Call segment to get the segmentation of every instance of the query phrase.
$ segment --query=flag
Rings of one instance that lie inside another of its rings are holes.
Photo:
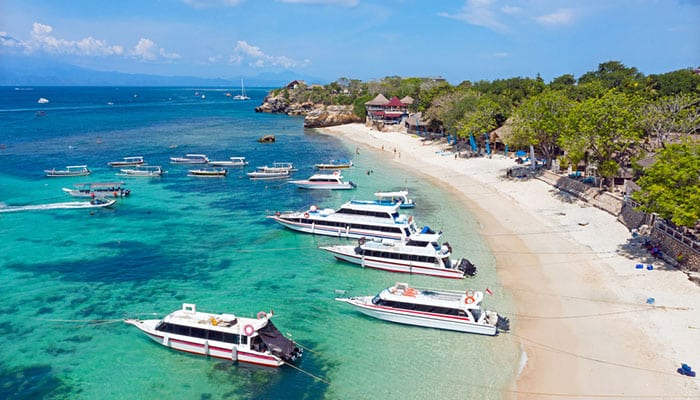
[[[274,315],[274,312],[272,308],[271,309],[269,315],[270,317]]]
[[[491,289],[487,288],[486,289],[486,293],[490,295],[493,295],[493,291]]]

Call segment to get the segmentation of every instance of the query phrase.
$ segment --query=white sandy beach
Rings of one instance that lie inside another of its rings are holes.
[[[420,138],[403,133],[374,131],[359,123],[319,130],[372,151],[384,152],[387,161],[400,164],[454,190],[477,217],[482,227],[481,232],[495,255],[498,275],[504,288],[512,294],[517,305],[517,315],[511,317],[511,337],[520,343],[527,357],[524,369],[512,387],[502,388],[504,398],[514,399],[561,398],[665,398],[700,398],[700,379],[680,375],[675,371],[683,362],[700,371],[700,287],[688,281],[686,275],[656,261],[653,270],[635,269],[635,264],[652,262],[646,258],[632,258],[619,251],[631,237],[630,232],[611,215],[577,200],[567,199],[555,188],[537,179],[521,180],[505,180],[505,170],[516,165],[513,160],[497,154],[491,158],[456,158],[438,153],[448,147],[444,141],[423,143]],[[654,305],[647,304],[647,298],[655,298]]]

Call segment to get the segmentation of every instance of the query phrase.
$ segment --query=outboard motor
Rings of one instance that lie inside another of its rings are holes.
[[[461,271],[463,271],[465,275],[471,276],[475,276],[476,274],[476,267],[470,261],[465,258],[462,258],[458,266],[456,267]]]
[[[498,320],[496,324],[496,326],[499,331],[503,331],[506,332],[510,330],[510,323],[508,318],[500,315],[498,315]]]

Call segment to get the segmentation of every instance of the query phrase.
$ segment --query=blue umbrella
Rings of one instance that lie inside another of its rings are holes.
[[[527,155],[526,151],[522,150],[518,150],[516,153],[516,156],[519,157],[525,157]]]

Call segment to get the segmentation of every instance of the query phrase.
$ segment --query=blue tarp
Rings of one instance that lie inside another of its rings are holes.
[[[518,150],[516,153],[516,156],[519,157],[523,157],[527,156],[527,152],[522,150]]]

